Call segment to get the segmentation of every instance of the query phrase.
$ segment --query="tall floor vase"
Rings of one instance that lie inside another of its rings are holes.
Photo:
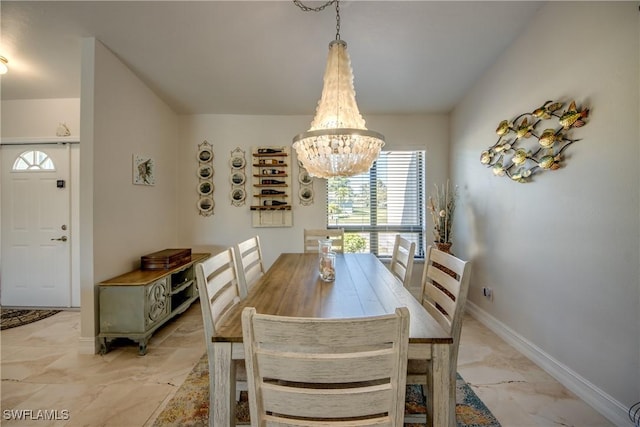
[[[452,242],[445,242],[447,243],[439,242],[434,242],[434,243],[438,249],[439,250],[446,253],[451,254],[450,250],[452,245]]]

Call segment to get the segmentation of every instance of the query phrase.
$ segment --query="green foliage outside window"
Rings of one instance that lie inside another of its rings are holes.
[[[366,239],[360,235],[354,234],[345,234],[344,239],[344,252],[349,253],[360,253],[365,252],[366,248]]]
[[[425,151],[383,151],[370,170],[362,174],[346,177],[335,177],[327,180],[327,226],[333,228],[343,228],[345,232],[344,252],[369,252],[381,257],[391,257],[396,234],[400,234],[405,238],[416,242],[416,258],[424,256],[425,202]]]

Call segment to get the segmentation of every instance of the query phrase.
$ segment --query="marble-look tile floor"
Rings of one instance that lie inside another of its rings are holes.
[[[199,303],[195,303],[182,315],[167,324],[151,338],[146,356],[139,356],[137,344],[127,341],[118,345],[105,355],[82,355],[77,352],[81,314],[77,311],[65,311],[35,323],[0,332],[0,369],[2,381],[0,390],[1,426],[108,426],[127,427],[150,426],[205,351]],[[549,426],[612,426],[607,420],[473,318],[467,316],[464,321],[459,356],[459,372],[494,414],[504,427]],[[7,419],[13,409],[57,411],[58,418],[69,418],[53,422]]]
[[[466,315],[463,323],[458,360],[458,371],[461,375],[504,427],[547,426],[597,427],[613,426],[614,425],[548,374],[471,316]]]

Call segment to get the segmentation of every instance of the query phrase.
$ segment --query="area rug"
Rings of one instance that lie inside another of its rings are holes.
[[[8,329],[35,322],[42,319],[49,317],[61,311],[59,310],[48,310],[26,309],[10,309],[2,308],[0,311],[0,330]]]
[[[209,382],[207,357],[206,353],[196,365],[154,422],[153,427],[199,427],[208,425]],[[456,388],[456,418],[458,427],[500,427],[500,424],[494,416],[458,373]],[[425,414],[427,409],[421,386],[411,385],[407,387],[406,407],[408,414]],[[241,392],[240,401],[236,406],[236,423],[241,424],[249,424],[249,407],[246,392]],[[405,427],[420,427],[425,425],[418,423],[405,423]]]

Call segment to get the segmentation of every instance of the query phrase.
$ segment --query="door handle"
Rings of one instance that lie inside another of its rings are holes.
[[[67,236],[61,236],[63,237],[53,239],[53,238],[50,240],[55,241],[61,241],[66,242],[67,240]]]

